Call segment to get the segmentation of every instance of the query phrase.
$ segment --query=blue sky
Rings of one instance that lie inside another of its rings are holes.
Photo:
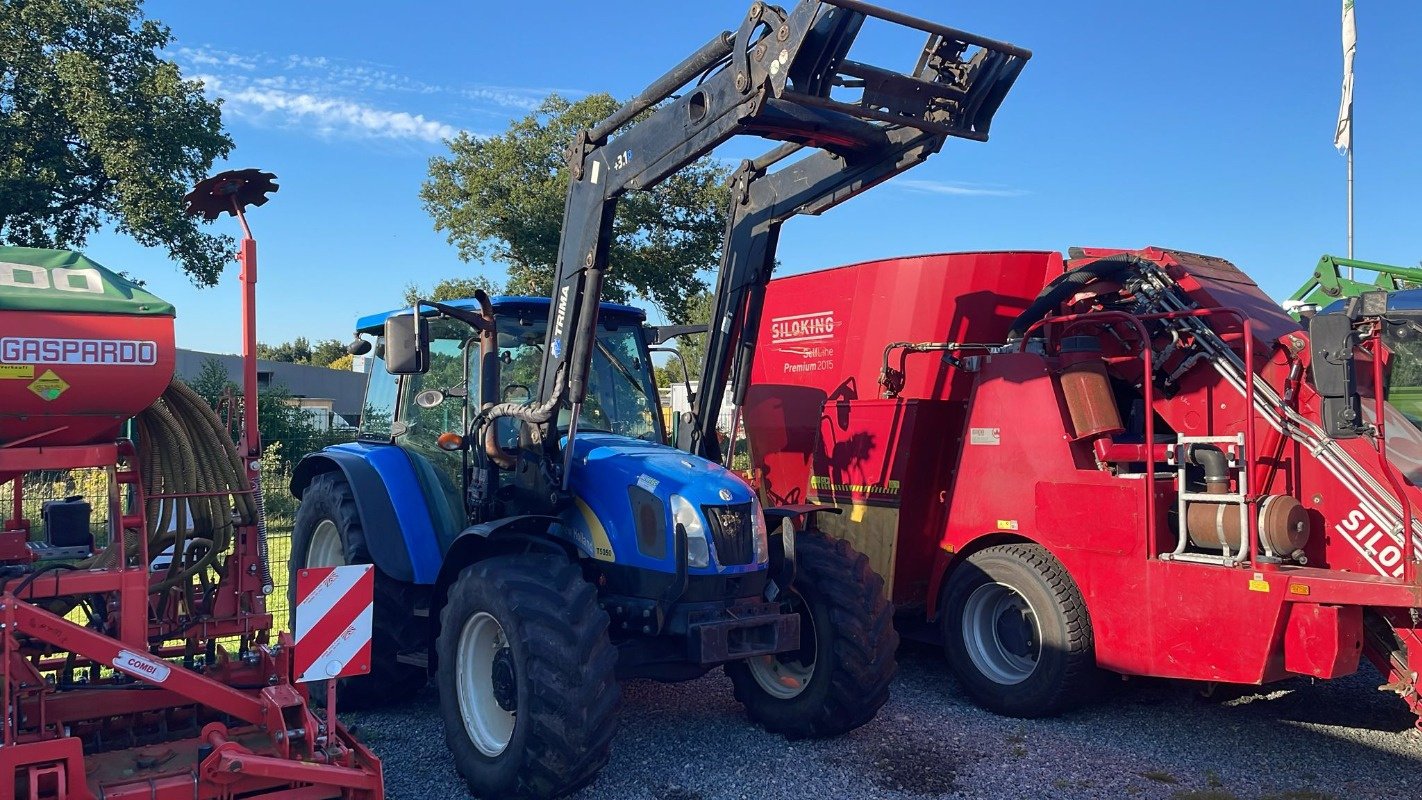
[[[1228,257],[1279,298],[1304,280],[1320,253],[1345,251],[1345,159],[1331,147],[1340,84],[1339,3],[1334,0],[1170,3],[1041,1],[957,3],[928,0],[888,0],[897,9],[1031,48],[1035,56],[995,120],[990,143],[953,141],[929,163],[819,218],[787,224],[779,248],[785,274],[871,258],[933,251],[1163,245]],[[690,3],[532,0],[516,3],[273,2],[252,0],[236,5],[150,0],[144,10],[173,29],[171,57],[225,100],[224,120],[237,145],[226,167],[260,167],[278,174],[282,191],[249,217],[261,247],[259,328],[263,342],[348,336],[356,316],[396,304],[405,284],[482,271],[501,280],[499,265],[464,264],[432,225],[416,196],[429,162],[453,132],[498,133],[552,90],[571,96],[605,90],[627,98],[723,28],[736,27],[749,0]],[[1359,1],[1355,102],[1357,257],[1410,265],[1422,258],[1417,187],[1422,185],[1422,50],[1422,3]],[[177,305],[180,346],[228,352],[239,347],[236,267],[213,289],[195,290],[160,250],[146,250],[115,234],[93,237],[86,252],[101,263],[142,276],[154,292]],[[910,69],[921,41],[865,29],[855,57],[902,69]],[[235,234],[235,223],[224,217],[216,229]]]

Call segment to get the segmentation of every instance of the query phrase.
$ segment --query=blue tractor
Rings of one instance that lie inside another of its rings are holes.
[[[818,213],[926,159],[951,135],[985,140],[988,122],[1028,56],[1018,48],[850,0],[803,0],[790,12],[757,1],[736,32],[722,33],[601,123],[579,135],[569,150],[570,185],[551,299],[483,296],[452,302],[417,301],[413,307],[361,318],[352,352],[371,354],[360,440],[305,457],[290,485],[299,499],[291,568],[371,562],[377,567],[372,674],[340,683],[341,701],[366,705],[409,697],[434,676],[454,764],[477,796],[557,796],[587,783],[607,759],[622,677],[687,680],[724,666],[751,718],[791,738],[836,735],[870,721],[887,698],[897,640],[882,581],[854,549],[815,530],[813,506],[765,509],[747,483],[713,459],[714,437],[688,435],[669,447],[651,367],[651,346],[685,330],[650,327],[642,310],[600,300],[618,200],[625,192],[650,188],[739,134],[778,140],[779,146],[738,170],[722,265],[716,308],[734,307],[711,331],[710,375],[727,375],[731,356],[754,343],[727,333],[754,331],[780,222],[798,213]],[[851,60],[846,53],[869,16],[929,33],[914,73],[900,74]]]

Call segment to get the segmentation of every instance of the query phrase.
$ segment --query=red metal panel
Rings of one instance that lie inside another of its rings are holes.
[[[945,505],[937,494],[921,491],[901,492],[902,484],[936,486],[945,482],[953,461],[938,457],[942,451],[919,445],[924,442],[951,442],[959,433],[946,422],[954,416],[952,404],[936,401],[885,399],[835,402],[827,406],[820,416],[809,478],[809,502],[843,508],[842,516],[821,516],[820,523],[827,531],[850,540],[884,578],[892,601],[901,608],[925,604],[937,545],[933,536],[903,536],[900,531],[936,531],[942,528]]]
[[[46,770],[53,779],[57,770],[61,782],[56,795],[60,800],[95,800],[86,783],[82,745],[78,738],[67,737],[17,746],[0,747],[0,791],[0,795],[8,798],[16,785],[29,786],[33,773]]]
[[[1292,673],[1322,678],[1338,677],[1351,674],[1357,669],[1362,649],[1362,609],[1357,606],[1325,606],[1308,603],[1297,603],[1290,606],[1284,641],[1285,668]]]
[[[752,443],[755,477],[768,502],[799,503],[807,496],[812,453],[819,436],[820,407],[827,401],[879,398],[878,380],[884,347],[892,341],[994,341],[1003,339],[1013,318],[1025,308],[1044,283],[1063,269],[1061,255],[1049,251],[940,254],[880,260],[775,279],[768,285],[751,388],[746,399],[745,424]],[[964,403],[969,382],[935,353],[909,355],[905,396]]]
[[[173,378],[175,357],[172,317],[8,311],[0,314],[0,433],[0,444],[60,445],[92,443],[115,439],[124,421],[151,405]]]
[[[296,577],[295,642],[293,665],[294,680],[300,682],[331,679],[370,673],[374,583],[374,567],[370,565],[349,565],[338,567],[320,567],[299,570]]]

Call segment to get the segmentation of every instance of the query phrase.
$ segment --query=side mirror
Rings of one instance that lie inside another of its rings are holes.
[[[1352,319],[1345,313],[1320,313],[1309,319],[1310,352],[1315,388],[1322,397],[1322,421],[1326,434],[1333,438],[1355,438],[1362,433],[1361,399],[1358,395],[1355,372],[1354,348],[1356,340]]]
[[[707,333],[710,325],[704,324],[686,325],[643,326],[643,332],[644,338],[649,346],[660,345],[677,337],[687,335]]]
[[[429,366],[429,329],[428,320],[413,313],[401,313],[387,317],[384,328],[385,358],[386,370],[393,375],[413,375],[427,373]]]

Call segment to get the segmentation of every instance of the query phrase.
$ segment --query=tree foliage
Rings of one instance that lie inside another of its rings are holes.
[[[534,113],[513,123],[505,133],[481,139],[462,132],[449,142],[450,154],[430,160],[430,176],[420,192],[424,206],[464,260],[495,260],[507,264],[510,275],[509,289],[521,294],[550,295],[569,180],[565,151],[578,132],[609,116],[619,105],[609,94],[596,94],[574,102],[556,95],[550,95]],[[605,299],[626,303],[639,296],[661,306],[672,321],[685,320],[690,298],[707,287],[699,274],[718,265],[727,201],[727,169],[709,158],[700,160],[650,190],[627,193],[619,204],[604,291]]]
[[[298,458],[308,452],[319,449],[326,444],[312,417],[294,403],[291,392],[284,386],[275,384],[258,389],[258,430],[264,446],[282,442],[286,456]],[[240,387],[232,381],[226,367],[217,358],[208,358],[204,362],[198,374],[188,382],[189,386],[216,408],[229,390],[234,398],[240,398]]]
[[[7,0],[0,4],[0,241],[16,245],[78,249],[100,227],[109,223],[144,246],[163,246],[198,285],[214,285],[233,247],[230,237],[205,234],[183,212],[181,197],[234,147],[221,125],[220,104],[204,98],[200,82],[183,79],[177,66],[159,55],[171,40],[168,28],[142,16],[139,0]]]
[[[406,285],[404,295],[404,303],[410,307],[419,299],[430,300],[439,302],[472,298],[476,290],[482,289],[491,296],[505,293],[486,277],[479,274],[471,278],[447,278],[437,281],[430,290],[426,291],[413,282]]]
[[[347,355],[346,344],[337,339],[320,340],[313,345],[306,337],[298,337],[290,342],[285,342],[275,345],[257,344],[257,356],[262,359],[280,362],[327,367]]]

